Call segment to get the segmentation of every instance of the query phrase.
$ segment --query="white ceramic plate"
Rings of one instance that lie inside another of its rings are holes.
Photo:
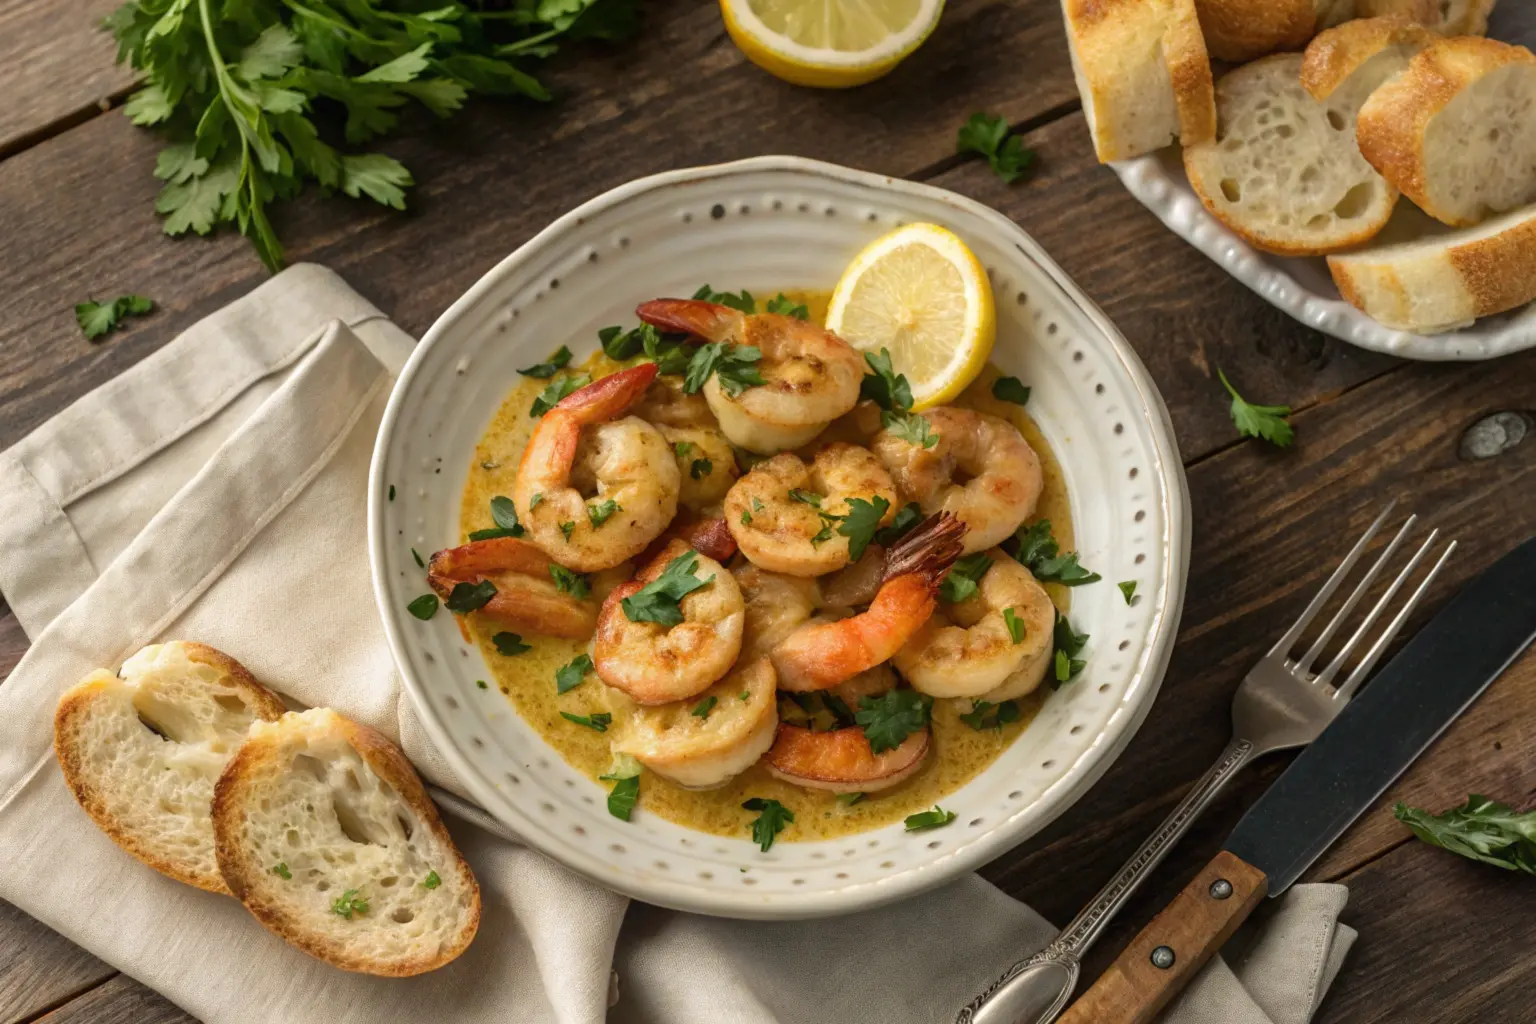
[[[1142,365],[1111,324],[1019,228],[995,212],[949,192],[796,158],[772,157],[658,175],[621,186],[563,216],[482,278],[434,324],[406,365],[386,411],[372,464],[369,533],[375,592],[395,659],[426,728],[465,786],[488,811],[542,851],[600,883],[648,902],[710,914],[757,918],[798,918],[849,912],[925,890],[986,862],[1039,830],[1080,797],[1127,744],[1154,700],[1176,633],[1185,583],[1189,525],[1187,487],[1165,409]],[[995,362],[1033,387],[1030,409],[1064,465],[1083,562],[1104,575],[1104,583],[1076,589],[1072,619],[1091,639],[1084,673],[1048,699],[1043,710],[998,762],[942,803],[959,817],[945,829],[908,835],[897,825],[832,842],[780,842],[764,855],[747,838],[721,838],[670,824],[640,808],[628,824],[607,814],[604,788],[570,768],[509,706],[474,685],[488,670],[446,613],[422,623],[405,611],[425,585],[409,549],[431,551],[457,542],[460,495],[475,443],[523,367],[565,341],[583,358],[603,325],[634,323],[633,306],[648,298],[692,293],[701,283],[765,292],[782,287],[828,288],[863,244],[900,224],[920,220],[941,223],[965,238],[992,274],[1000,314]],[[1138,598],[1128,607],[1114,582],[1136,579]],[[396,501],[380,500],[393,484]]]
[[[1536,303],[1501,315],[1484,318],[1462,330],[1429,336],[1387,328],[1342,299],[1322,257],[1281,257],[1255,249],[1207,212],[1189,184],[1176,148],[1111,165],[1127,189],[1171,229],[1268,302],[1301,322],[1334,337],[1367,349],[1411,359],[1433,361],[1488,359],[1536,347]],[[1528,0],[1508,0],[1493,13],[1489,36],[1524,45],[1536,45],[1536,4]],[[1398,241],[1447,230],[1404,199],[1379,240]]]

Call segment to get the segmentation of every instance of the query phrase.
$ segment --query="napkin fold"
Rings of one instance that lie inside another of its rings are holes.
[[[95,667],[115,668],[138,647],[169,638],[197,639],[229,652],[271,687],[306,705],[329,705],[396,738],[432,784],[463,794],[427,739],[396,676],[374,608],[366,552],[366,479],[371,449],[391,381],[415,342],[325,268],[300,265],[279,275],[73,405],[0,456],[0,588],[33,644],[0,694],[0,896],[211,1024],[456,1022],[758,1024],[822,1021],[944,1022],[1012,961],[1047,942],[1055,930],[1035,913],[974,875],[895,906],[821,922],[761,923],[705,918],[636,904],[573,874],[530,848],[464,799],[442,796],[451,829],[482,884],[485,911],[478,936],[464,956],[444,969],[414,979],[383,979],[340,972],[291,948],[261,928],[235,901],[171,882],[118,850],[76,806],[51,755],[52,717],[58,695]],[[1336,921],[1348,894],[1339,886],[1298,886],[1205,972],[1164,1018],[1176,1024],[1300,1024],[1310,1019],[1355,936]]]

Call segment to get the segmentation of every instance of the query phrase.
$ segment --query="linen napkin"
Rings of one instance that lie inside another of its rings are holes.
[[[0,693],[0,896],[211,1024],[456,1022],[758,1024],[821,1021],[946,1022],[1008,964],[1047,941],[1054,931],[1041,917],[975,876],[896,906],[827,921],[767,924],[712,919],[633,904],[537,854],[465,800],[441,793],[449,824],[482,885],[485,912],[477,939],[455,964],[416,979],[383,979],[345,973],[307,957],[263,930],[235,901],[171,882],[118,850],[72,801],[51,752],[51,721],[58,694],[95,667],[115,668],[142,644],[194,638],[231,653],[267,684],[305,705],[329,705],[396,738],[430,781],[450,791],[459,788],[425,737],[396,676],[373,605],[364,533],[369,456],[389,387],[414,342],[330,271],[298,265],[198,324],[156,354],[74,404],[0,456],[0,587],[33,644]],[[1299,1024],[1309,1020],[1355,935],[1336,921],[1347,894],[1338,886],[1298,886],[1231,965],[1215,961],[1166,1019],[1182,1024]]]

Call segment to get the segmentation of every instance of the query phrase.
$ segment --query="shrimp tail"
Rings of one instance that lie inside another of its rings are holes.
[[[497,588],[491,599],[479,610],[481,615],[514,627],[539,634],[583,640],[591,636],[595,625],[595,607],[565,594],[551,592],[547,584],[537,586],[529,581],[548,581],[551,561],[534,543],[514,538],[496,538],[435,552],[428,561],[428,584],[446,602],[457,585],[490,580]]]
[[[643,303],[637,307],[636,314],[642,321],[664,331],[687,334],[715,342],[724,341],[739,335],[744,322],[744,314],[723,305],[694,299],[657,299]]]
[[[681,539],[691,548],[706,556],[722,563],[727,562],[737,552],[737,544],[724,518],[697,518],[686,509],[680,509],[678,515],[668,527],[639,557],[637,564],[647,564],[659,557],[675,539]]]
[[[570,411],[580,425],[609,421],[622,415],[640,399],[657,376],[659,368],[656,363],[643,363],[602,378],[573,392],[557,404],[556,408]]]
[[[963,553],[963,538],[968,530],[968,526],[951,512],[943,511],[926,519],[897,542],[887,551],[883,581],[888,582],[899,576],[919,575],[934,589],[953,563]]]

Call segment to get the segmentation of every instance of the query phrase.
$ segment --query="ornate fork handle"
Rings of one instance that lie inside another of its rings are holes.
[[[1099,936],[1104,927],[1215,797],[1255,754],[1255,745],[1247,740],[1234,738],[1214,765],[1201,778],[1171,814],[1079,915],[1046,947],[1029,958],[1017,962],[979,996],[959,1012],[955,1024],[1046,1024],[1057,1016],[1070,997],[1078,977],[1080,958]]]

